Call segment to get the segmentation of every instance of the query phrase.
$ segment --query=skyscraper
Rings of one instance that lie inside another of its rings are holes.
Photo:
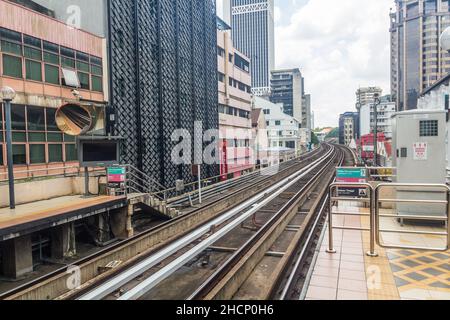
[[[237,49],[243,53],[251,59],[252,92],[256,95],[267,95],[270,91],[270,73],[273,69],[275,64],[274,33],[274,0],[231,0],[230,7],[231,13],[232,35],[233,41]],[[224,12],[227,12],[228,8],[224,8]],[[225,5],[229,2],[225,1]]]
[[[296,69],[276,70],[271,72],[271,93],[270,100],[274,103],[283,103],[283,112],[295,118],[300,121],[302,120],[302,108],[304,93],[303,84],[304,80],[300,71],[297,67]]]
[[[391,89],[399,111],[417,108],[417,99],[422,91],[437,81],[450,71],[450,54],[441,49],[439,37],[446,27],[450,26],[449,1],[437,0],[396,0],[396,12],[391,12]]]
[[[356,93],[356,108],[359,109],[363,106],[367,104],[373,104],[375,101],[375,95],[378,95],[380,98],[383,92],[381,88],[377,87],[366,87],[364,88],[359,88]]]

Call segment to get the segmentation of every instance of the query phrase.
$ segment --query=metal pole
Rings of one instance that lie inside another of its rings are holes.
[[[333,187],[331,187],[329,195],[329,200],[328,198],[329,203],[329,207],[328,224],[328,228],[329,236],[328,234],[329,240],[329,246],[326,252],[329,253],[334,253],[338,252],[334,249],[333,229],[333,216],[332,218],[333,212],[333,203],[331,199],[332,199],[333,195]]]
[[[88,167],[86,167],[84,168],[85,184],[85,197],[89,197],[90,196],[89,187],[89,174]]]
[[[15,209],[15,201],[14,178],[14,170],[13,159],[12,136],[11,113],[11,100],[5,100],[5,105],[6,127],[6,135],[7,151],[8,173],[9,190],[10,204],[10,209]]]
[[[367,194],[370,194],[370,250],[371,251],[367,252],[367,256],[372,257],[378,257],[378,253],[376,253],[375,248],[375,234],[377,233],[376,222],[376,214],[378,214],[378,201],[377,192],[375,192],[375,195],[373,189],[369,189]]]
[[[198,168],[198,180],[199,196],[199,204],[202,204],[202,193],[201,176],[201,166],[199,163]]]
[[[378,165],[378,107],[380,104],[380,100],[379,102],[378,97],[375,101],[374,108],[374,166],[377,167]]]

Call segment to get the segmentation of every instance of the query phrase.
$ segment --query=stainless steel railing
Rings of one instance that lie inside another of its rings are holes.
[[[374,230],[375,223],[373,215],[373,193],[374,191],[371,185],[366,183],[334,183],[330,186],[329,201],[329,214],[328,218],[329,226],[328,224],[329,232],[329,244],[327,252],[332,253],[336,253],[334,246],[334,234],[333,230],[348,230],[367,231],[371,233],[370,244],[370,250],[367,254],[370,256],[377,256],[375,249],[375,238],[371,231]],[[341,226],[335,226],[333,223],[333,215],[348,216],[358,216],[363,217],[365,216],[370,218],[371,228]],[[339,211],[339,206],[337,206],[338,211],[334,211],[334,204],[341,202],[357,202],[369,204],[370,213],[368,214],[357,212],[353,212]],[[339,189],[345,189],[343,188],[362,189],[366,191],[366,197],[345,197],[339,196]]]
[[[334,183],[330,186],[329,193],[329,207],[328,224],[329,240],[327,252],[332,253],[336,253],[334,245],[334,230],[356,230],[370,232],[370,250],[367,255],[373,257],[379,256],[375,250],[376,243],[380,248],[403,249],[441,251],[446,251],[450,249],[450,187],[444,184],[405,184],[383,183],[375,187],[366,183]],[[389,244],[384,243],[381,236],[382,233],[391,233],[446,237],[446,243],[445,247],[426,247]],[[382,218],[391,218],[445,222],[447,227],[445,232],[411,230],[382,229],[380,219]],[[400,204],[412,204],[428,206],[435,205],[445,206],[445,212],[440,216],[435,216],[431,214],[395,214],[379,213],[383,203]],[[436,199],[380,198],[381,191],[388,188],[400,188],[404,191],[441,193],[445,200]],[[370,217],[370,228],[359,227],[335,226],[333,220],[335,215],[348,216]],[[369,204],[369,214],[357,212],[353,212],[339,211],[339,205],[334,211],[334,204],[340,202],[357,202]],[[357,188],[366,190],[366,197],[356,197],[340,196],[338,191],[347,188]]]
[[[376,236],[376,240],[378,245],[383,248],[402,249],[429,250],[434,251],[447,251],[450,247],[450,227],[449,223],[450,215],[450,189],[447,185],[439,184],[379,184],[374,190],[375,202],[374,206],[375,220],[375,228],[374,232]],[[389,244],[383,243],[381,233],[400,234],[435,236],[447,237],[446,246],[441,248],[437,247],[426,247]],[[381,229],[381,218],[391,218],[445,222],[446,224],[446,232],[423,231],[415,230]],[[445,206],[445,212],[440,216],[428,214],[414,214],[410,213],[392,214],[380,214],[380,208],[382,203],[401,204],[410,204],[432,206],[432,205]],[[441,194],[447,200],[440,200],[436,199],[432,200],[418,199],[385,199],[380,197],[381,192],[387,188],[396,189],[401,188],[403,192],[417,192],[418,189],[421,192],[428,192]]]

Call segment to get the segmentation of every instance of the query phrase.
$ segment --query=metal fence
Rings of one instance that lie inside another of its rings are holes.
[[[405,249],[441,251],[447,251],[450,247],[450,188],[444,184],[404,184],[384,183],[374,187],[370,184],[364,183],[357,184],[353,183],[335,183],[330,186],[329,193],[329,209],[330,207],[328,222],[329,240],[327,253],[336,253],[334,245],[334,230],[356,230],[370,232],[370,250],[367,255],[373,257],[379,256],[375,250],[375,244],[382,248]],[[446,245],[442,247],[426,247],[384,243],[381,234],[383,233],[390,233],[446,237]],[[444,232],[413,230],[406,230],[381,228],[380,218],[389,218],[444,222],[446,223],[446,231]],[[442,211],[442,215],[420,214],[408,214],[408,213],[396,214],[380,213],[382,205],[387,203],[394,204],[411,204],[431,207],[432,206],[438,206],[445,207]],[[385,198],[381,198],[381,192],[387,188],[401,188],[405,193],[405,190],[412,193],[436,193],[446,200],[436,199],[402,198],[401,199],[395,198],[391,199]],[[369,217],[370,221],[370,228],[358,227],[335,226],[333,216],[352,216]],[[369,205],[369,213],[352,212],[340,211],[338,205],[334,211],[335,204],[341,202],[354,202],[365,203]],[[366,190],[364,196],[349,197],[341,190],[347,190],[353,188]]]

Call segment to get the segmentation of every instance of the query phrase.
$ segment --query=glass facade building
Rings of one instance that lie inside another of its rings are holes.
[[[232,38],[236,48],[250,58],[251,62],[252,90],[255,95],[267,95],[270,91],[270,73],[274,68],[275,63],[274,34],[274,0],[232,0],[229,4],[231,7]]]
[[[449,0],[396,0],[396,12],[391,12],[391,92],[397,104],[398,111],[417,109],[417,101],[422,91],[450,72],[450,54],[441,48],[439,39],[441,34],[450,24]]]

